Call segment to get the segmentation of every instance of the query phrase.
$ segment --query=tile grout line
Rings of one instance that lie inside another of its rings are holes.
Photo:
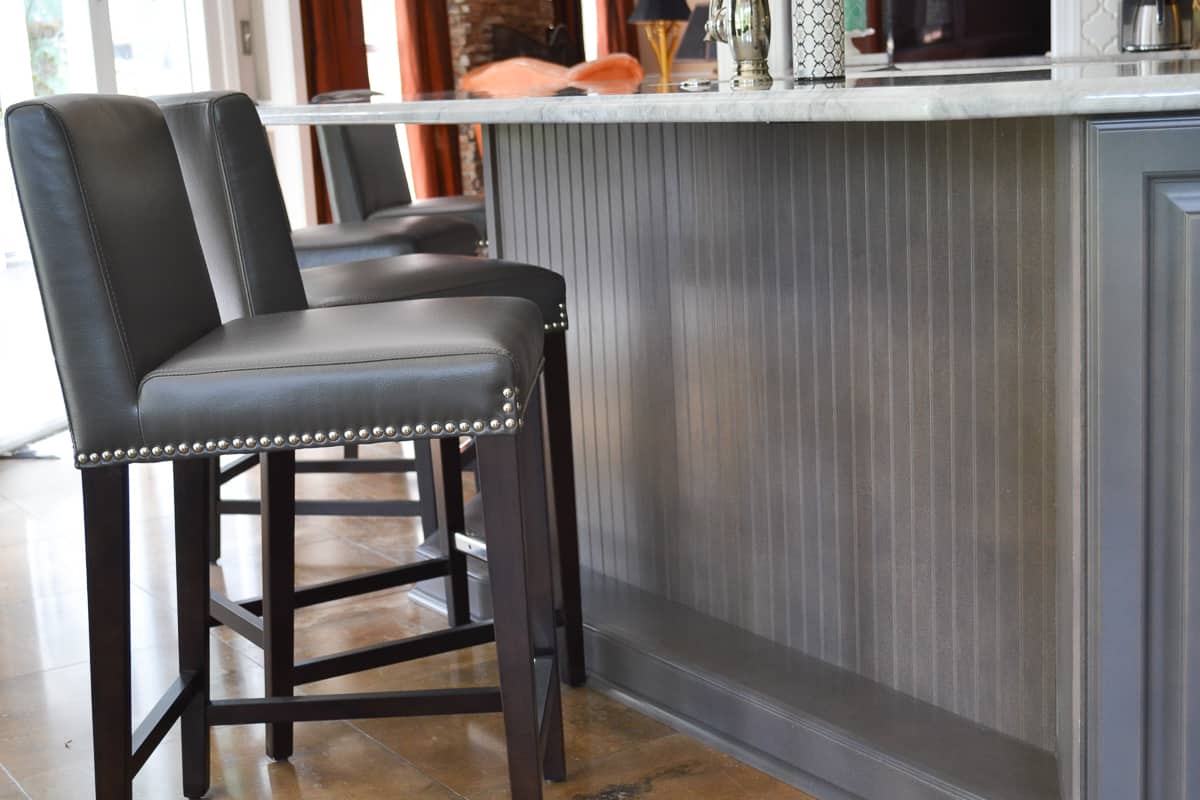
[[[0,763],[0,772],[7,776],[23,797],[27,800],[32,800],[32,797],[28,794],[20,783],[16,779],[8,768],[2,763]]]
[[[430,775],[404,756],[359,726],[353,720],[342,720],[343,723],[403,763],[409,766],[436,786],[444,789],[454,797],[460,800],[468,800],[464,796]]]

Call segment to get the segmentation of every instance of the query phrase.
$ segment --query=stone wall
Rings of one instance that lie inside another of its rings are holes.
[[[554,6],[552,0],[447,0],[452,61],[456,81],[473,68],[494,60],[492,45],[492,28],[497,25],[504,25],[518,30],[540,41],[544,40],[545,32],[554,23]],[[464,192],[471,194],[483,194],[483,170],[474,126],[461,126],[459,136],[463,175]]]

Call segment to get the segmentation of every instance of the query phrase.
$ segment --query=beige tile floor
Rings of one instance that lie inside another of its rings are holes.
[[[91,795],[91,748],[81,512],[77,473],[66,460],[0,461],[0,798],[85,798]],[[299,724],[294,758],[277,764],[264,757],[261,727],[220,728],[213,733],[213,798],[454,798],[508,798],[501,716],[487,715]],[[807,796],[589,688],[565,690],[564,705],[569,781],[546,786],[548,799],[627,800],[649,798],[804,800]],[[132,597],[135,659],[134,715],[140,718],[173,678],[175,653],[170,481],[169,465],[132,467]],[[414,521],[305,518],[297,526],[297,582],[307,584],[410,560],[420,537]],[[296,655],[303,657],[444,627],[444,618],[410,601],[406,591],[390,591],[305,609],[296,614]],[[493,683],[496,675],[493,647],[487,646],[321,682],[303,691],[363,691]],[[259,593],[258,525],[254,519],[226,517],[223,556],[211,579],[235,597]],[[261,656],[257,649],[221,628],[212,640],[213,693],[218,697],[262,693]],[[415,496],[415,487],[407,476],[299,476],[300,493],[309,497]],[[174,731],[137,776],[134,796],[156,800],[180,797],[178,738]],[[254,493],[254,472],[228,487],[231,497]],[[387,455],[387,447],[377,447],[365,456]]]

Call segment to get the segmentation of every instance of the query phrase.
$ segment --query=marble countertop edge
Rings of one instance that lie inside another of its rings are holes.
[[[626,123],[915,122],[970,119],[1186,112],[1200,110],[1200,73],[1187,74],[956,83],[910,86],[857,86],[850,88],[817,85],[775,88],[768,91],[566,96],[507,99],[487,98],[427,99],[405,102],[378,102],[369,104],[260,106],[260,116],[268,125],[417,123],[422,124],[589,124]]]

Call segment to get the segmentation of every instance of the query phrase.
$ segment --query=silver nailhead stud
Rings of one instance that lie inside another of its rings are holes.
[[[506,387],[502,389],[502,396],[506,399],[511,399],[514,395],[513,388]]]
[[[496,419],[492,419],[489,423],[489,427],[493,430],[499,430],[502,426],[500,420]]]
[[[77,462],[81,464],[87,463],[88,459],[88,455],[80,453],[77,457]]]
[[[361,428],[358,432],[358,437],[361,439],[366,439],[370,437],[370,431],[366,428]]]
[[[160,457],[163,453],[163,448],[157,446],[151,447],[151,454],[155,457]]]
[[[172,445],[166,445],[163,449],[164,453],[169,456],[175,454],[175,447]]]
[[[113,453],[113,457],[118,460],[123,459],[125,454],[124,450],[118,447]]]
[[[322,432],[317,432],[313,437],[314,441],[318,443],[323,443],[326,439],[326,435]]]
[[[186,443],[180,443],[177,449],[179,453],[183,454],[187,454],[189,451],[189,445]]]
[[[426,426],[423,424],[419,424],[415,426],[415,432],[419,435],[423,435],[426,431]]]
[[[149,456],[151,452],[150,448],[144,446],[139,449],[139,454],[143,459]]]
[[[285,436],[280,435],[276,435],[273,440],[274,444],[277,446],[283,446],[286,442]]]
[[[308,444],[313,441],[313,437],[310,434],[306,433],[300,436],[300,439],[303,444]]]
[[[374,427],[371,431],[371,435],[376,438],[384,436],[385,432],[383,428],[379,427]],[[394,434],[388,433],[389,436]]]
[[[217,442],[218,449],[223,450],[227,450],[229,447],[229,442],[223,439],[219,439]]]
[[[400,429],[401,434],[406,437],[411,436],[413,432],[413,428],[408,425],[403,425]]]
[[[444,428],[445,432],[450,433],[454,433],[457,429],[457,425],[454,421],[449,422],[445,423]]]
[[[235,437],[232,441],[232,445],[234,448],[241,449],[243,446],[243,440],[239,437]]]
[[[259,445],[262,447],[269,447],[271,443],[271,439],[267,436],[263,436],[259,438]]]
[[[300,437],[295,434],[290,434],[287,439],[289,444],[295,445],[300,443]]]
[[[387,426],[384,430],[385,436],[392,437],[396,435],[396,428],[393,426]],[[411,431],[411,427],[409,430]]]
[[[472,425],[473,429],[477,432],[483,431],[485,428],[485,424],[481,421],[476,420]]]
[[[347,440],[355,440],[355,431],[351,429],[344,430],[343,437]]]
[[[91,453],[88,458],[91,463],[96,463],[100,461],[100,456],[96,453]]]
[[[502,411],[506,414],[511,414],[514,410],[514,405],[510,402],[505,402],[502,406]]]
[[[437,423],[432,423],[430,426],[430,432],[434,434],[440,433],[441,429],[441,425]],[[419,429],[422,426],[418,426]]]
[[[335,430],[331,430],[328,435],[328,438],[332,441],[336,441],[340,438],[341,434]]]
[[[511,418],[506,420],[504,424],[506,428],[511,430],[516,427],[516,421]]]
[[[197,453],[199,452],[203,452],[204,448],[204,444],[200,442],[195,442],[192,446],[192,450]]]
[[[205,449],[210,452],[216,450],[217,446],[215,441],[210,440],[205,443]]]

